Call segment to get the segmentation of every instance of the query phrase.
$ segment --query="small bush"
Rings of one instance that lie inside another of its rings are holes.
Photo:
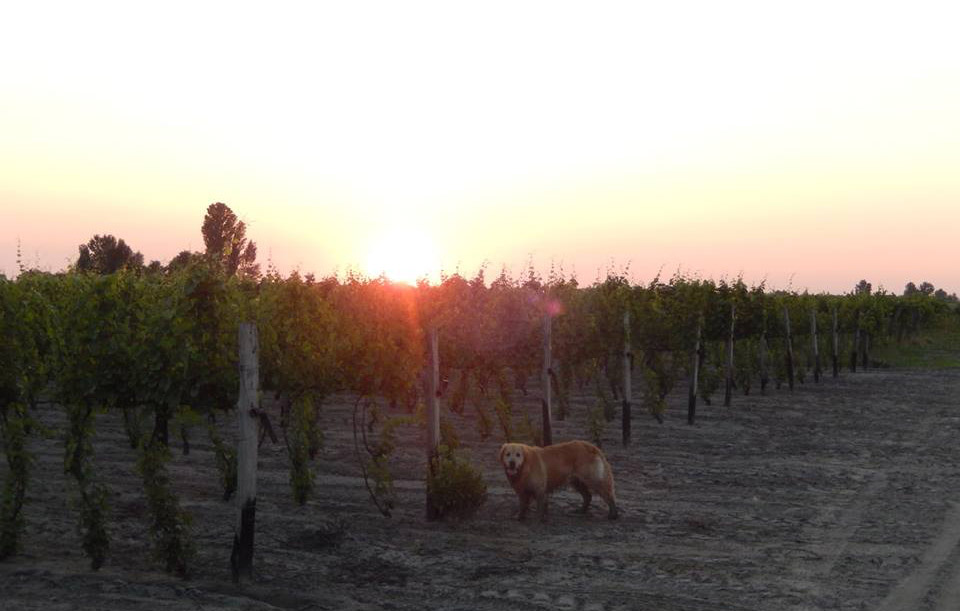
[[[485,501],[487,489],[481,473],[469,460],[459,457],[448,447],[440,445],[437,457],[433,459],[427,481],[427,491],[433,505],[440,517],[449,515],[460,518],[471,516]]]

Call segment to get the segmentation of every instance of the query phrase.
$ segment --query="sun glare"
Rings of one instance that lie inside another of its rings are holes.
[[[418,279],[430,276],[438,267],[438,261],[435,249],[429,236],[419,231],[408,229],[399,229],[383,235],[373,242],[370,249],[367,262],[367,273],[372,276],[384,275],[392,281],[415,285]]]

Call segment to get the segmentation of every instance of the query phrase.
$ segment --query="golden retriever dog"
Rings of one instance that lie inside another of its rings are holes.
[[[616,503],[612,470],[601,450],[588,442],[576,440],[548,446],[543,448],[517,443],[507,443],[502,445],[499,456],[507,477],[520,500],[519,520],[525,519],[531,499],[536,498],[541,521],[545,521],[547,513],[547,497],[549,493],[569,483],[583,496],[582,512],[587,513],[594,493],[599,494],[608,505],[608,519],[617,519],[619,513]]]

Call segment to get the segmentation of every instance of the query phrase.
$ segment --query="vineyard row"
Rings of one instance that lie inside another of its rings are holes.
[[[373,501],[388,516],[393,503],[388,466],[397,425],[420,423],[427,432],[428,517],[438,517],[453,508],[437,481],[483,486],[453,453],[455,432],[444,430],[440,399],[454,412],[475,404],[482,438],[490,437],[498,422],[504,438],[550,444],[553,418],[565,418],[574,389],[595,391],[608,421],[620,410],[624,445],[630,442],[635,381],[641,408],[661,419],[667,395],[685,380],[689,391],[688,422],[694,423],[698,399],[708,402],[721,385],[728,406],[734,389],[767,391],[768,385],[820,379],[827,362],[835,377],[842,367],[870,366],[870,347],[901,339],[949,313],[946,305],[923,292],[905,296],[863,291],[838,296],[765,291],[765,287],[681,277],[637,286],[619,275],[583,288],[574,280],[530,274],[524,279],[450,276],[438,285],[399,286],[383,279],[286,277],[271,273],[257,280],[227,274],[217,262],[201,259],[172,272],[121,271],[109,274],[27,272],[12,280],[0,277],[0,430],[8,467],[0,510],[0,560],[21,550],[30,465],[29,438],[34,435],[63,435],[65,472],[73,479],[84,549],[96,569],[109,553],[108,491],[97,477],[92,443],[97,415],[110,411],[122,415],[131,448],[136,450],[150,516],[150,532],[157,557],[168,571],[187,575],[192,551],[187,516],[172,488],[168,471],[172,436],[179,436],[188,452],[190,431],[205,428],[215,452],[226,499],[240,486],[241,506],[256,496],[244,479],[251,463],[243,447],[221,439],[214,422],[240,404],[247,405],[241,419],[253,414],[254,438],[278,429],[291,461],[291,487],[296,501],[305,503],[313,486],[311,462],[321,447],[317,415],[323,401],[337,392],[356,397],[354,427],[358,460]],[[543,410],[540,429],[516,427],[511,410],[516,390],[526,393],[526,379],[539,376]],[[66,431],[47,431],[36,416],[39,404],[55,402],[66,414]],[[237,352],[239,329],[252,330],[254,362],[245,366]],[[259,408],[259,388],[270,390],[281,409],[275,424]],[[235,574],[250,564],[241,537],[248,510],[239,523]],[[383,419],[377,401],[393,404],[402,415]],[[444,469],[464,476],[450,479]]]

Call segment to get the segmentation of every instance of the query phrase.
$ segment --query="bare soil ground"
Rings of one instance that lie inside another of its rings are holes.
[[[68,506],[73,484],[63,474],[61,440],[33,440],[36,459],[27,510],[28,528],[24,553],[0,565],[0,609],[398,609],[756,610],[855,609],[956,611],[960,599],[960,371],[887,370],[853,374],[758,396],[736,396],[733,408],[700,406],[698,425],[686,426],[684,396],[675,395],[662,426],[645,414],[635,416],[633,446],[621,448],[616,421],[608,426],[603,445],[616,474],[622,518],[608,522],[601,501],[587,517],[576,513],[580,498],[570,490],[554,494],[549,523],[515,521],[517,501],[496,460],[499,437],[479,442],[472,419],[456,420],[468,452],[482,469],[489,487],[487,502],[472,519],[429,523],[424,520],[423,450],[417,431],[405,431],[394,467],[401,500],[393,518],[382,518],[368,499],[353,454],[349,397],[326,406],[323,417],[326,439],[317,467],[316,497],[302,508],[291,501],[284,447],[267,443],[261,449],[254,584],[232,585],[228,566],[236,509],[220,499],[212,452],[205,439],[196,439],[189,457],[177,454],[171,466],[182,503],[193,515],[198,555],[189,581],[162,574],[151,558],[142,488],[118,416],[102,416],[97,425],[97,476],[111,487],[111,555],[103,569],[93,573],[81,553],[75,512]],[[556,440],[588,437],[585,415],[590,396],[575,399],[572,416],[556,425]],[[47,424],[62,427],[63,417],[53,405],[41,415]]]

